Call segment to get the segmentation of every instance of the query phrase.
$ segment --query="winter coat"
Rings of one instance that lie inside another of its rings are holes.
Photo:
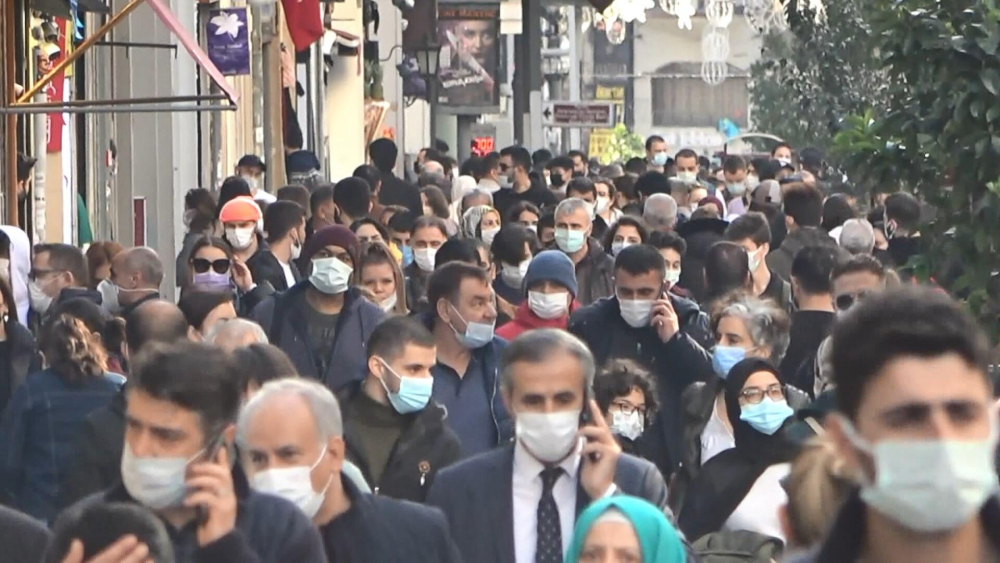
[[[683,259],[683,266],[679,283],[684,288],[688,290],[696,301],[703,302],[707,297],[707,289],[704,277],[704,267],[705,259],[711,246],[720,241],[724,240],[723,234],[729,223],[718,219],[698,219],[687,222],[676,230],[687,242],[687,251]]]
[[[790,283],[792,262],[799,251],[806,247],[813,246],[828,246],[836,248],[837,244],[825,231],[814,227],[802,227],[789,232],[779,247],[771,251],[766,258],[766,264],[773,275],[778,275],[785,281]]]
[[[63,509],[91,495],[110,488],[122,479],[120,468],[125,430],[126,390],[122,389],[104,406],[89,413],[81,425],[68,464],[73,470],[65,473],[59,488],[58,508]]]
[[[622,319],[618,301],[616,297],[601,300],[591,306],[582,308],[571,316],[568,330],[582,339],[593,353],[597,365],[601,366],[614,359],[631,359],[651,372],[656,382],[660,404],[656,421],[647,429],[643,437],[645,456],[656,464],[667,479],[681,461],[681,395],[688,386],[696,382],[709,380],[713,375],[710,355],[699,345],[692,332],[704,331],[702,315],[692,315],[684,306],[678,307],[679,298],[671,298],[680,320],[680,332],[664,344],[653,327],[632,328]]]
[[[576,264],[576,275],[578,286],[576,299],[582,305],[588,305],[600,299],[614,295],[614,259],[606,253],[598,241],[592,237],[588,241],[588,251],[582,260]]]
[[[254,281],[258,284],[269,283],[274,290],[278,292],[283,292],[289,289],[284,270],[278,260],[270,250],[266,250],[255,254],[247,264]],[[296,283],[301,280],[301,275],[295,262],[291,261],[289,265]]]
[[[425,408],[415,413],[406,415],[406,426],[396,442],[378,482],[373,482],[361,442],[361,438],[358,421],[347,418],[343,420],[347,459],[356,464],[375,493],[398,499],[423,502],[439,470],[458,461],[462,452],[458,437],[444,423],[447,414],[443,408],[431,400]],[[361,381],[350,383],[344,387],[338,397],[341,405],[347,404],[359,393],[363,392]]]
[[[19,323],[16,318],[11,317],[6,325],[7,339],[9,350],[9,354],[6,365],[0,366],[4,373],[2,381],[8,386],[6,397],[13,397],[16,390],[25,380],[30,373],[35,373],[41,369],[40,357],[34,337],[29,330]],[[1,402],[0,407],[0,415],[4,412],[8,402]]]
[[[283,294],[277,294],[263,302],[254,309],[251,318],[260,324],[268,334],[270,343],[282,349],[290,358],[301,376],[316,379],[324,383],[334,392],[349,382],[363,379],[367,371],[366,343],[371,334],[384,317],[382,309],[364,298],[357,288],[348,288],[339,318],[331,354],[324,373],[319,373],[320,360],[316,357],[311,346],[301,307],[309,306],[305,301],[305,292],[313,286],[310,281],[304,280]]]

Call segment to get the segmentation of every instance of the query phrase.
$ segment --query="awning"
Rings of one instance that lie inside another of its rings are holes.
[[[71,11],[70,0],[30,0],[31,8],[38,11],[49,15],[66,19],[70,19],[71,15]],[[111,8],[101,0],[77,0],[77,12],[111,13]]]

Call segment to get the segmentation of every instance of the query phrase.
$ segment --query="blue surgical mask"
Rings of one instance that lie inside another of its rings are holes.
[[[414,256],[412,248],[408,245],[402,245],[400,248],[402,255],[402,265],[404,268],[412,264],[414,260]]]
[[[786,400],[774,401],[769,397],[765,397],[759,404],[741,406],[740,420],[746,422],[757,431],[769,435],[773,435],[793,413],[792,408],[788,405]]]
[[[556,243],[559,249],[566,253],[571,254],[580,250],[586,241],[586,235],[585,231],[557,228],[555,232],[555,237]]]
[[[668,160],[668,154],[665,152],[658,152],[653,155],[652,162],[653,165],[661,167],[666,165]]]
[[[449,323],[449,325],[455,333],[462,345],[469,349],[477,349],[486,345],[492,341],[494,337],[494,333],[495,323],[486,324],[488,323],[470,322],[466,321],[453,305],[449,303],[455,314],[467,324],[464,333],[456,330],[454,325]]]
[[[713,353],[713,361],[712,359],[713,368],[717,376],[724,380],[727,378],[732,367],[741,361],[746,358],[746,351],[742,348],[729,346],[717,345]]]
[[[427,405],[432,393],[433,385],[433,377],[422,378],[405,376],[401,376],[396,372],[383,359],[378,358],[382,365],[400,381],[398,392],[393,393],[389,390],[384,381],[384,376],[378,379],[387,393],[390,402],[397,412],[401,414],[407,414],[423,410]]]

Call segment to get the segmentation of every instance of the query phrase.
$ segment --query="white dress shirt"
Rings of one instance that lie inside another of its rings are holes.
[[[701,461],[702,465],[718,454],[731,448],[735,447],[735,439],[733,433],[724,423],[718,413],[718,401],[713,401],[714,405],[712,414],[700,437],[701,445]]]
[[[779,507],[787,504],[788,500],[787,494],[779,482],[790,474],[790,463],[780,463],[767,468],[755,482],[748,493],[723,525],[723,531],[749,531],[778,538],[785,543],[786,539],[779,517]]]
[[[535,563],[535,556],[537,540],[537,509],[543,490],[541,473],[546,467],[525,450],[518,440],[514,451],[512,488],[513,498],[514,550],[516,563]],[[581,459],[579,450],[558,464],[565,471],[554,484],[552,493],[558,509],[564,555],[571,541],[575,522],[577,498],[578,477]]]
[[[296,285],[296,281],[292,270],[289,263],[282,262],[279,258],[278,261],[283,271],[286,282],[288,289]]]

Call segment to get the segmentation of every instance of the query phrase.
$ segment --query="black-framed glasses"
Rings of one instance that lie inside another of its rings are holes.
[[[623,401],[620,402],[616,401],[611,403],[611,408],[618,408],[624,415],[630,415],[634,412],[638,411],[644,418],[647,411],[646,406],[636,406],[630,403]]]
[[[192,266],[195,272],[201,274],[207,273],[211,269],[220,274],[224,274],[228,273],[231,267],[231,260],[227,258],[222,258],[210,261],[210,260],[202,258],[194,258],[192,261]]]
[[[35,281],[40,278],[47,276],[54,273],[60,273],[66,270],[54,269],[40,269],[32,268],[29,272],[29,281]]]
[[[846,311],[852,307],[855,303],[863,300],[870,295],[873,291],[863,291],[855,293],[848,293],[839,295],[835,297],[834,303],[838,311]]]
[[[778,383],[769,385],[766,389],[755,387],[750,387],[743,389],[740,393],[740,397],[744,399],[747,403],[753,405],[760,404],[766,396],[773,401],[785,400],[785,386]]]

